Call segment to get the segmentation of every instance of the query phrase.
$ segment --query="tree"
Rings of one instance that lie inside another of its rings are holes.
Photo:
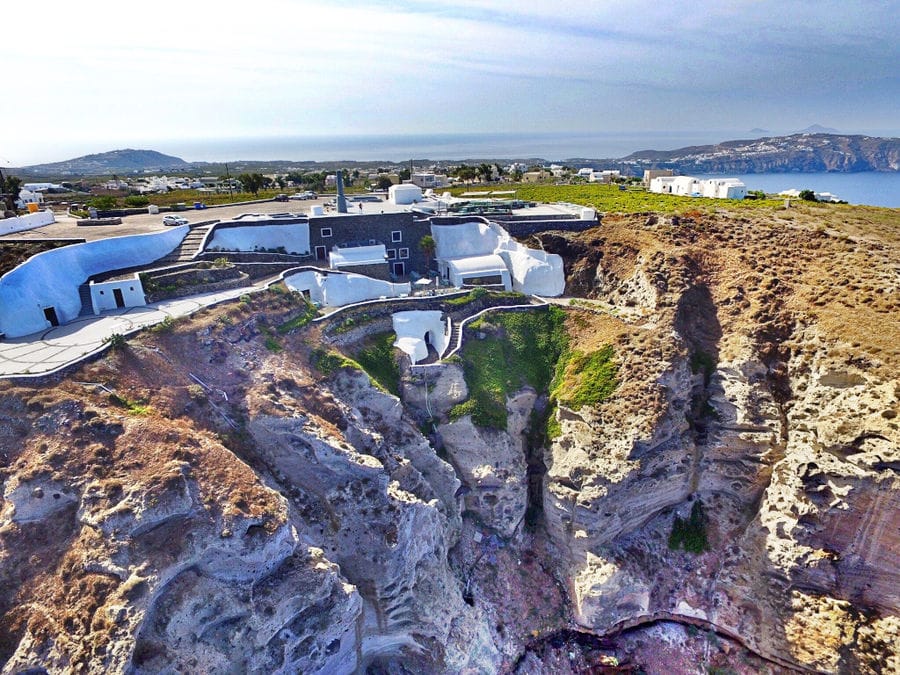
[[[4,176],[0,171],[0,194],[5,202],[6,210],[14,211],[16,207],[14,203],[18,200],[21,189],[22,179],[15,176]]]
[[[431,235],[426,235],[421,238],[419,245],[420,248],[430,262],[430,260],[434,255],[436,248],[435,241]]]
[[[799,197],[801,200],[815,202],[817,201],[814,191],[808,189],[804,189],[799,193]]]
[[[388,176],[379,176],[376,184],[376,188],[380,190],[387,190],[394,184]]]
[[[260,189],[265,185],[266,181],[265,177],[258,173],[245,173],[238,176],[237,180],[242,184],[244,190],[251,192],[255,195],[258,195]]]
[[[401,181],[409,180],[411,176],[411,171],[407,168],[399,170],[398,174]]]
[[[457,171],[457,176],[465,182],[471,182],[477,177],[478,173],[476,168],[469,166],[462,166]]]
[[[485,163],[480,163],[477,169],[477,174],[481,176],[484,182],[488,182],[492,179],[493,173],[493,169],[489,164]]]

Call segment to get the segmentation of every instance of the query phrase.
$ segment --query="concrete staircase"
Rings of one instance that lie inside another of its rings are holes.
[[[78,316],[93,316],[94,314],[90,287],[88,283],[80,285],[78,288],[79,296],[81,303],[81,309]]]
[[[441,357],[444,358],[458,346],[460,342],[462,327],[461,322],[452,322],[451,327],[451,333],[448,342],[447,347]]]
[[[212,222],[191,228],[179,246],[167,255],[154,262],[154,266],[162,266],[186,262],[190,262],[199,251],[205,237],[212,226]]]

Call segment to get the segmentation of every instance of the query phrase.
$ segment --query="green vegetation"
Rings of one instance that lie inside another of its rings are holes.
[[[311,364],[323,374],[329,375],[343,368],[350,368],[362,370],[361,366],[353,360],[346,357],[342,354],[334,350],[316,349],[311,356]]]
[[[618,185],[587,184],[565,185],[552,185],[516,184],[508,187],[516,190],[516,197],[520,200],[552,203],[562,201],[594,207],[601,212],[639,213],[646,212],[657,212],[665,214],[684,214],[690,211],[697,211],[703,213],[713,213],[720,208],[737,209],[769,209],[781,207],[781,200],[763,199],[739,200],[726,200],[706,198],[684,197],[651,193],[641,188],[631,188],[622,191]],[[455,188],[452,192],[461,193],[466,188]]]
[[[716,363],[713,356],[700,350],[691,353],[690,360],[690,366],[692,373],[696,374],[702,372],[704,376],[704,380],[708,385],[710,377],[716,368]]]
[[[576,351],[567,354],[567,358],[560,361],[562,367],[556,370],[561,376],[556,379],[552,394],[552,398],[577,411],[586,405],[595,405],[609,398],[617,387],[617,367],[614,361],[614,350],[611,344],[589,354]]]
[[[214,259],[212,265],[216,268],[225,268],[229,267],[230,263],[229,259],[223,256],[222,257],[218,257]]]
[[[698,500],[693,504],[688,521],[676,515],[674,519],[671,533],[668,540],[668,545],[671,550],[677,550],[681,548],[688,552],[699,554],[709,549],[707,534],[708,519],[703,508],[702,501]]]
[[[523,300],[526,296],[521,293],[513,291],[491,291],[481,286],[474,288],[466,295],[455,297],[445,300],[446,304],[452,306],[463,306],[485,297],[490,294],[494,298],[517,300]]]
[[[279,334],[284,335],[296,329],[303,327],[312,321],[316,316],[318,311],[314,305],[303,296],[299,294],[303,299],[303,306],[300,313],[296,316],[278,326],[277,331]]]
[[[124,204],[129,207],[136,208],[143,207],[149,205],[150,201],[146,196],[140,195],[131,195],[124,198]]]
[[[347,317],[333,329],[336,334],[346,333],[354,328],[370,323],[375,318],[367,313],[363,313],[356,316],[349,316]]]
[[[104,340],[104,343],[108,344],[111,349],[116,350],[120,350],[124,349],[127,345],[127,341],[124,335],[118,333],[114,333]]]
[[[162,321],[149,328],[150,332],[157,333],[163,333],[172,331],[176,324],[176,320],[171,316],[167,315]]]
[[[264,342],[265,347],[272,353],[277,353],[283,350],[283,347],[274,336],[268,335]]]
[[[88,204],[93,207],[100,210],[106,210],[115,208],[117,205],[117,199],[112,196],[98,196],[90,200]]]
[[[461,354],[466,381],[471,397],[451,410],[451,419],[458,419],[467,414],[472,416],[473,423],[482,427],[502,429],[506,426],[506,396],[529,384],[538,392],[548,391],[558,360],[567,348],[568,338],[564,328],[565,314],[561,308],[551,307],[546,311],[533,311],[496,313],[472,323],[472,328],[490,333],[483,339],[470,339],[465,342]]]
[[[147,415],[151,412],[152,408],[148,405],[146,401],[134,401],[114,393],[109,393],[109,399],[112,404],[125,409],[135,415],[143,416]]]
[[[356,361],[381,388],[395,395],[399,395],[400,370],[393,345],[394,339],[394,331],[387,331],[374,334],[366,339],[360,351],[355,354]]]

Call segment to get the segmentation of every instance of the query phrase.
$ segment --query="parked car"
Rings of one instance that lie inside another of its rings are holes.
[[[182,217],[174,215],[167,215],[162,218],[163,225],[170,226],[177,226],[186,225],[190,222],[188,220]]]
[[[317,199],[317,194],[312,191],[306,191],[304,192],[298,193],[290,196],[290,199],[295,200],[304,200]]]
[[[286,194],[279,194],[274,197],[274,201],[281,202],[287,202],[288,200],[288,195]]]

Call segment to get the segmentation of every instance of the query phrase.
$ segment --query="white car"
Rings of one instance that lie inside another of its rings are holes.
[[[188,220],[182,217],[174,215],[165,215],[162,220],[163,225],[170,226],[177,226],[186,225],[190,222]]]

